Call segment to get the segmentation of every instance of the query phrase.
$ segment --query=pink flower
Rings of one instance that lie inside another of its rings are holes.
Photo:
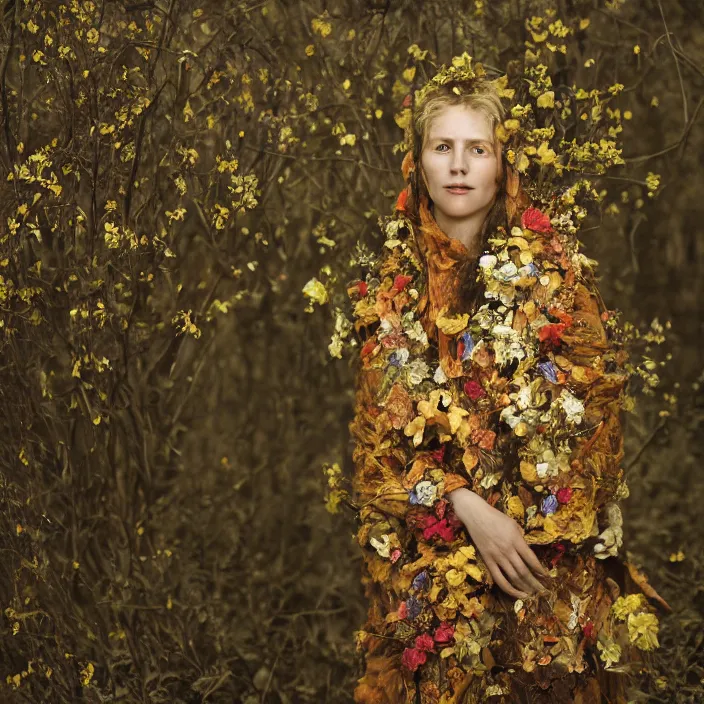
[[[433,638],[428,633],[424,633],[424,634],[417,636],[415,640],[415,647],[420,650],[427,651],[433,651],[435,646]]]
[[[408,615],[406,602],[404,600],[399,606],[398,610],[397,612],[400,619],[405,619]]]
[[[565,487],[558,490],[556,494],[557,499],[560,504],[565,504],[569,502],[572,496],[573,490],[571,487]]]
[[[454,628],[451,623],[445,621],[440,624],[435,631],[434,636],[434,641],[439,644],[443,644],[448,643],[454,638]]]
[[[403,653],[402,658],[402,665],[410,671],[415,672],[419,666],[425,663],[427,659],[427,655],[425,651],[414,648],[406,648]]]
[[[468,380],[464,385],[464,392],[474,401],[487,395],[482,386],[476,381],[472,380]]]
[[[521,220],[521,224],[524,229],[532,230],[533,232],[544,233],[550,232],[552,228],[549,217],[537,208],[530,207],[523,212]]]
[[[395,563],[401,556],[402,552],[399,548],[395,548],[391,553],[390,555],[390,559],[391,563]]]

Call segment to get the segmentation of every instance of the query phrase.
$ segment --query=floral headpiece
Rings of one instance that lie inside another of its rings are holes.
[[[587,201],[598,201],[600,197],[587,177],[603,175],[609,167],[624,163],[616,139],[622,128],[620,110],[609,108],[609,103],[619,94],[623,86],[616,84],[604,90],[591,90],[562,88],[560,93],[555,91],[546,65],[536,61],[523,64],[512,62],[505,74],[490,81],[484,66],[466,53],[453,58],[449,66],[444,65],[418,90],[411,89],[395,117],[397,124],[405,130],[405,141],[396,145],[396,149],[408,150],[402,168],[404,179],[412,186],[415,166],[420,158],[418,136],[414,134],[413,116],[440,87],[450,84],[457,95],[473,94],[479,81],[488,81],[493,85],[504,104],[506,118],[496,127],[496,135],[501,144],[507,175],[506,191],[509,198],[507,205],[510,221],[517,210],[510,201],[518,196],[518,180],[522,175],[531,185],[531,198],[549,206],[560,190],[579,219],[585,216]],[[401,205],[410,193],[401,196]],[[416,54],[416,58],[423,58],[424,54]]]

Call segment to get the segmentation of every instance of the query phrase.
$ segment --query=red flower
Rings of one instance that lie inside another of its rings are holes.
[[[594,635],[594,626],[593,622],[589,621],[588,623],[584,625],[582,629],[584,634],[585,638],[592,639]]]
[[[447,622],[442,622],[435,631],[434,635],[434,639],[436,643],[441,644],[449,643],[454,637],[454,628],[451,623]]]
[[[544,233],[550,232],[552,228],[549,217],[537,208],[530,207],[523,212],[521,220],[521,224],[524,229],[532,230],[533,232]]]
[[[464,392],[474,401],[487,395],[484,389],[478,382],[473,380],[468,380],[464,385]]]
[[[439,449],[432,452],[431,455],[432,458],[439,463],[443,463],[446,449],[446,444],[443,444]]]
[[[427,659],[427,655],[425,651],[420,650],[416,648],[406,648],[403,653],[402,658],[402,665],[410,671],[415,672],[419,666],[425,663]]]
[[[440,520],[432,516],[425,516],[422,522],[423,532],[423,538],[427,541],[436,535],[443,540],[449,542],[453,541],[455,537],[454,531],[454,527],[450,525],[446,517]]]
[[[573,317],[569,314],[563,310],[555,307],[550,307],[547,312],[554,317],[557,317],[561,322],[568,326],[572,325],[573,321]]]
[[[564,543],[557,543],[553,546],[556,553],[550,560],[550,564],[552,568],[560,561],[566,550]]]
[[[395,210],[406,211],[406,204],[408,199],[409,193],[409,188],[405,188],[399,193],[395,207]]]
[[[404,619],[406,618],[408,614],[406,602],[402,601],[399,606],[397,613],[400,619]]]
[[[425,651],[433,651],[435,643],[432,637],[427,633],[415,637],[415,647],[420,650]]]
[[[402,107],[406,108],[411,106],[412,99],[411,94],[407,94],[404,99],[402,103]]]
[[[541,327],[539,330],[539,338],[541,342],[548,341],[551,346],[556,347],[560,346],[562,334],[568,326],[563,323],[551,323]]]
[[[402,291],[405,287],[412,279],[414,277],[399,274],[395,277],[393,286],[393,290],[395,290],[398,292]]]
[[[362,348],[360,354],[362,358],[370,354],[375,348],[378,343],[375,337],[372,337],[366,342]]]
[[[360,281],[358,284],[358,291],[360,296],[366,296],[368,291],[368,285],[365,281]]]
[[[435,502],[434,509],[435,514],[438,519],[441,519],[445,517],[445,513],[450,503],[444,498]]]
[[[556,496],[560,504],[565,504],[569,502],[572,496],[573,490],[571,487],[565,487],[560,489],[556,492]]]

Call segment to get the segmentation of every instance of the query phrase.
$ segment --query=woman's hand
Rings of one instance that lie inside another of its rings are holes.
[[[495,581],[504,592],[516,598],[524,598],[535,592],[545,591],[545,587],[539,582],[535,575],[548,577],[549,573],[541,564],[536,555],[523,538],[524,531],[515,520],[491,506],[477,494],[466,488],[458,488],[447,495],[458,518],[463,522]]]

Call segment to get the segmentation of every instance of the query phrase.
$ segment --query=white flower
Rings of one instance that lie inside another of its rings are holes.
[[[441,385],[446,383],[448,379],[440,364],[436,369],[434,374],[433,379],[436,384]]]
[[[510,260],[499,269],[493,272],[493,276],[500,281],[507,283],[518,277],[518,270],[515,264]]]
[[[578,425],[582,422],[585,409],[583,403],[576,397],[568,391],[564,389],[556,402],[561,405],[567,416],[567,421],[576,425]]]
[[[411,385],[419,385],[425,378],[429,376],[430,368],[424,360],[416,359],[406,366],[407,377],[408,381]]]
[[[511,429],[515,428],[521,420],[520,416],[515,415],[517,409],[515,405],[510,405],[504,408],[503,408],[500,414],[500,420],[508,424]]]
[[[409,358],[410,353],[408,348],[402,347],[395,350],[395,356],[400,366],[405,365]]]
[[[521,343],[517,341],[506,342],[502,340],[496,340],[493,345],[493,349],[495,354],[495,360],[498,366],[502,367],[509,363],[514,359],[519,361],[526,357],[526,353]]]
[[[430,507],[435,501],[437,497],[437,488],[431,481],[422,481],[415,485],[415,491],[417,498],[419,504]]]
[[[622,528],[623,520],[621,510],[617,503],[611,502],[605,506],[606,520],[608,524],[607,528],[598,535],[601,542],[594,545],[593,551],[598,559],[604,559],[610,556],[616,556],[623,543],[623,532]]]
[[[386,318],[381,318],[379,327],[380,331],[386,334],[390,334],[393,330],[393,326],[391,322]]]
[[[482,255],[479,260],[479,266],[484,269],[490,269],[494,267],[497,263],[497,257],[493,255]]]
[[[389,558],[390,556],[390,538],[388,534],[384,534],[381,541],[373,537],[371,537],[369,541],[371,545],[375,548],[378,554],[382,557]]]

